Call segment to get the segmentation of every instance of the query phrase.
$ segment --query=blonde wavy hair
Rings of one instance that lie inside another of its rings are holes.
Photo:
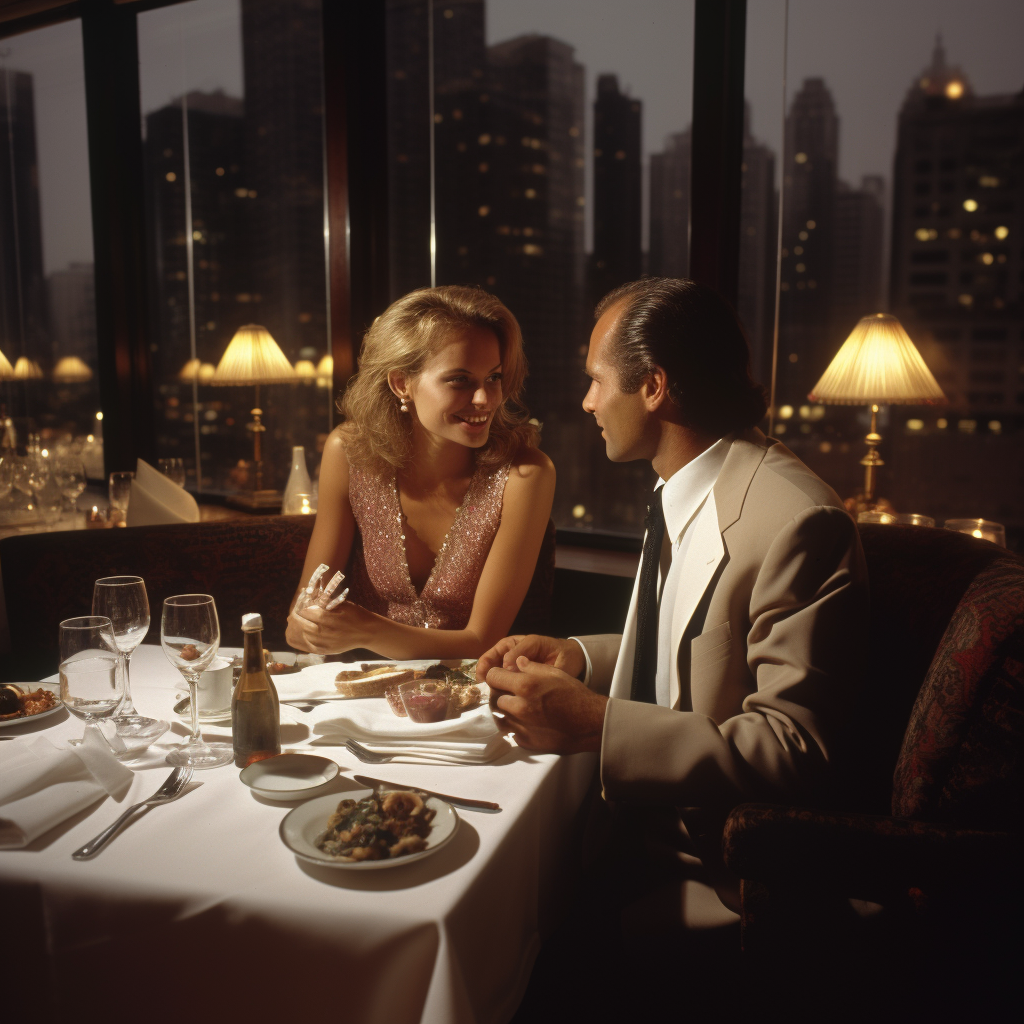
[[[520,327],[514,315],[495,297],[477,288],[457,286],[418,289],[399,299],[375,320],[362,342],[357,372],[351,379],[337,406],[345,419],[341,431],[348,459],[357,465],[402,469],[411,457],[412,441],[411,417],[400,412],[399,403],[387,380],[393,370],[414,378],[421,373],[426,360],[447,345],[453,332],[461,328],[483,328],[496,335],[501,355],[503,402],[495,412],[487,444],[477,452],[477,463],[486,466],[504,465],[526,448],[537,446],[536,429],[528,422],[529,412],[519,401],[527,371]]]

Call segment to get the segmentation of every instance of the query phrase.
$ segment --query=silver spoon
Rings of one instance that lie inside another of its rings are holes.
[[[106,829],[72,854],[72,858],[78,860],[86,859],[94,855],[107,844],[135,812],[143,807],[169,802],[177,798],[192,778],[193,768],[183,766],[175,768],[157,792],[147,799],[130,807]]]

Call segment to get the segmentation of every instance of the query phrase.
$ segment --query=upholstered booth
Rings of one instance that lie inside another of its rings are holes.
[[[848,783],[843,803],[831,810],[748,804],[733,810],[724,837],[726,863],[742,878],[743,954],[755,988],[785,966],[799,965],[805,994],[823,1020],[877,1013],[909,1014],[911,1019],[943,1019],[955,1010],[996,1011],[1007,997],[1006,980],[1020,974],[1024,805],[1024,560],[986,542],[936,529],[867,525],[861,527],[871,584],[870,687],[860,720],[861,770]]]
[[[224,646],[241,646],[240,618],[244,612],[260,611],[265,625],[265,644],[274,649],[285,649],[286,616],[304,559],[315,517],[305,516],[273,516],[221,522],[36,534],[0,540],[0,560],[12,649],[0,668],[0,680],[33,680],[57,671],[58,625],[62,619],[89,613],[94,579],[117,574],[141,575],[146,581],[153,620],[147,642],[158,642],[162,600],[175,593],[212,593],[216,598]],[[548,628],[554,582],[554,527],[550,522],[537,567],[514,628],[541,632]]]

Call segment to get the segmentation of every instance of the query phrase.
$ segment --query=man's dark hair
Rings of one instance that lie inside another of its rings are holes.
[[[751,375],[749,346],[737,316],[728,303],[712,289],[689,279],[646,278],[620,286],[604,297],[595,309],[595,320],[623,299],[628,300],[617,325],[611,351],[619,379],[619,386],[625,393],[636,393],[656,366],[667,373],[669,396],[679,408],[688,427],[718,436],[753,426],[764,417],[767,407],[766,391]]]

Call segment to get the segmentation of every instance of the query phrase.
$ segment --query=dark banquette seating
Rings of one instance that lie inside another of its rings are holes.
[[[145,577],[153,621],[146,642],[159,642],[159,624],[163,599],[174,594],[197,592],[215,595],[224,646],[241,646],[241,615],[254,610],[263,614],[265,645],[274,650],[286,649],[285,632],[287,613],[305,556],[314,516],[271,516],[219,522],[35,534],[0,540],[0,560],[12,648],[0,669],[0,681],[34,680],[56,672],[58,664],[58,625],[63,619],[89,613],[94,579],[107,575],[132,574]],[[513,629],[543,632],[548,629],[554,583],[554,526],[549,524],[533,580]]]
[[[723,839],[726,862],[742,880],[742,953],[755,986],[798,963],[806,995],[822,1019],[846,1019],[879,1012],[884,1019],[950,1019],[965,1012],[996,1012],[1008,997],[1007,979],[1020,977],[1024,804],[1024,560],[985,541],[935,528],[861,525],[872,593],[868,686],[860,713],[860,782],[846,791],[846,802],[830,810],[749,804],[733,810]]]

